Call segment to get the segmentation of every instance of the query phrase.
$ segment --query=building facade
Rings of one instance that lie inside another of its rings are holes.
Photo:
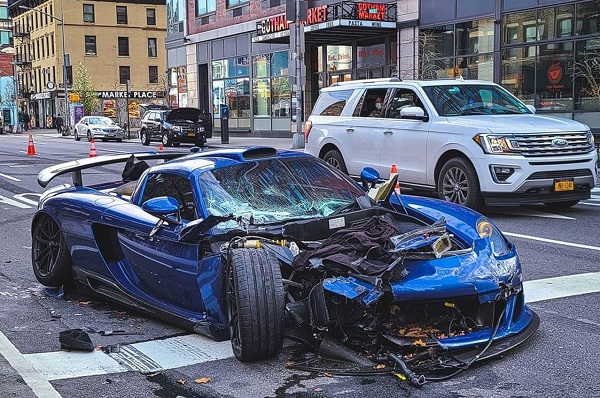
[[[576,1],[542,0],[399,0],[395,2],[318,0],[309,2],[307,17],[304,22],[306,79],[303,102],[304,116],[309,114],[320,89],[337,81],[396,76],[403,78],[462,78],[490,80],[501,84],[526,103],[535,105],[540,112],[579,120],[591,126],[594,131],[600,133],[600,93],[593,90],[594,82],[600,80],[600,14],[598,0]],[[230,130],[255,135],[290,135],[295,131],[293,116],[295,98],[288,64],[290,57],[290,26],[285,15],[285,0],[168,0],[166,49],[171,97],[185,104],[212,110],[218,129],[220,103],[230,106]],[[596,75],[577,74],[577,66],[596,68]]]
[[[76,123],[75,116],[82,116],[74,110],[73,98],[68,99],[69,90],[78,76],[80,65],[86,68],[91,86],[99,96],[99,108],[93,113],[104,113],[120,120],[123,112],[131,114],[140,103],[166,101],[166,57],[164,40],[166,35],[166,9],[164,0],[122,1],[33,0],[18,0],[10,3],[9,11],[13,21],[13,31],[19,91],[23,111],[32,115],[38,127],[51,127],[52,116],[59,113],[71,115],[70,124]]]

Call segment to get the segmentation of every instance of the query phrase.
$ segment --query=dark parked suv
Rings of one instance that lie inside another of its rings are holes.
[[[148,145],[152,141],[158,141],[162,142],[164,146],[178,146],[182,143],[192,143],[198,146],[204,146],[206,142],[206,138],[212,137],[212,118],[210,114],[204,113],[198,108],[185,107],[171,110],[151,109],[146,112],[142,119],[142,124],[140,132],[140,138],[143,145]]]

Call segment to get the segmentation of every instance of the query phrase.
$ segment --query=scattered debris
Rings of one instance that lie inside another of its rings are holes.
[[[206,384],[212,381],[213,380],[209,377],[201,377],[203,378],[198,378],[193,381],[197,384]]]
[[[61,348],[66,350],[87,351],[94,351],[95,347],[87,333],[80,329],[72,329],[68,330],[59,332],[59,340],[61,344]]]
[[[186,381],[183,379],[178,379],[176,382],[181,385],[185,384]]]
[[[63,298],[64,296],[64,291],[62,286],[57,288],[55,287],[47,287],[43,288],[43,290],[44,294],[48,297],[55,298]]]

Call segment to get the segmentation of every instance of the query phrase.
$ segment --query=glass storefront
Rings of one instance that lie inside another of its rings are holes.
[[[239,56],[237,57],[213,61],[212,60],[213,112],[215,119],[220,119],[220,105],[227,105],[229,108],[229,126],[233,128],[239,127],[246,128],[250,126],[250,88],[249,65],[249,56]]]

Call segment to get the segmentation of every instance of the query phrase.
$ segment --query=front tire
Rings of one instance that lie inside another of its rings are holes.
[[[483,205],[483,199],[481,195],[480,187],[476,171],[470,162],[464,158],[456,157],[447,161],[442,168],[438,177],[437,188],[440,198],[474,209],[480,209]]]
[[[340,152],[336,149],[329,150],[322,159],[333,167],[341,171],[346,174],[348,174],[346,166],[343,158]]]
[[[146,130],[142,130],[140,136],[140,138],[142,145],[147,146],[150,144],[150,139],[148,135]]]
[[[55,220],[49,216],[44,214],[37,218],[32,229],[32,262],[34,274],[39,282],[46,286],[57,287],[68,284],[73,281],[72,272],[72,263],[70,253],[63,234]]]
[[[234,354],[240,361],[254,361],[269,358],[279,353],[282,349],[284,336],[284,293],[280,266],[279,262],[273,254],[263,249],[233,249],[229,255],[227,270],[227,284],[226,297],[231,343]]]
[[[89,130],[87,133],[87,139],[90,143],[91,142],[93,137],[92,136],[91,132]]]
[[[74,137],[76,141],[80,141],[81,139],[81,138],[78,134],[77,130],[75,130],[74,135]]]

